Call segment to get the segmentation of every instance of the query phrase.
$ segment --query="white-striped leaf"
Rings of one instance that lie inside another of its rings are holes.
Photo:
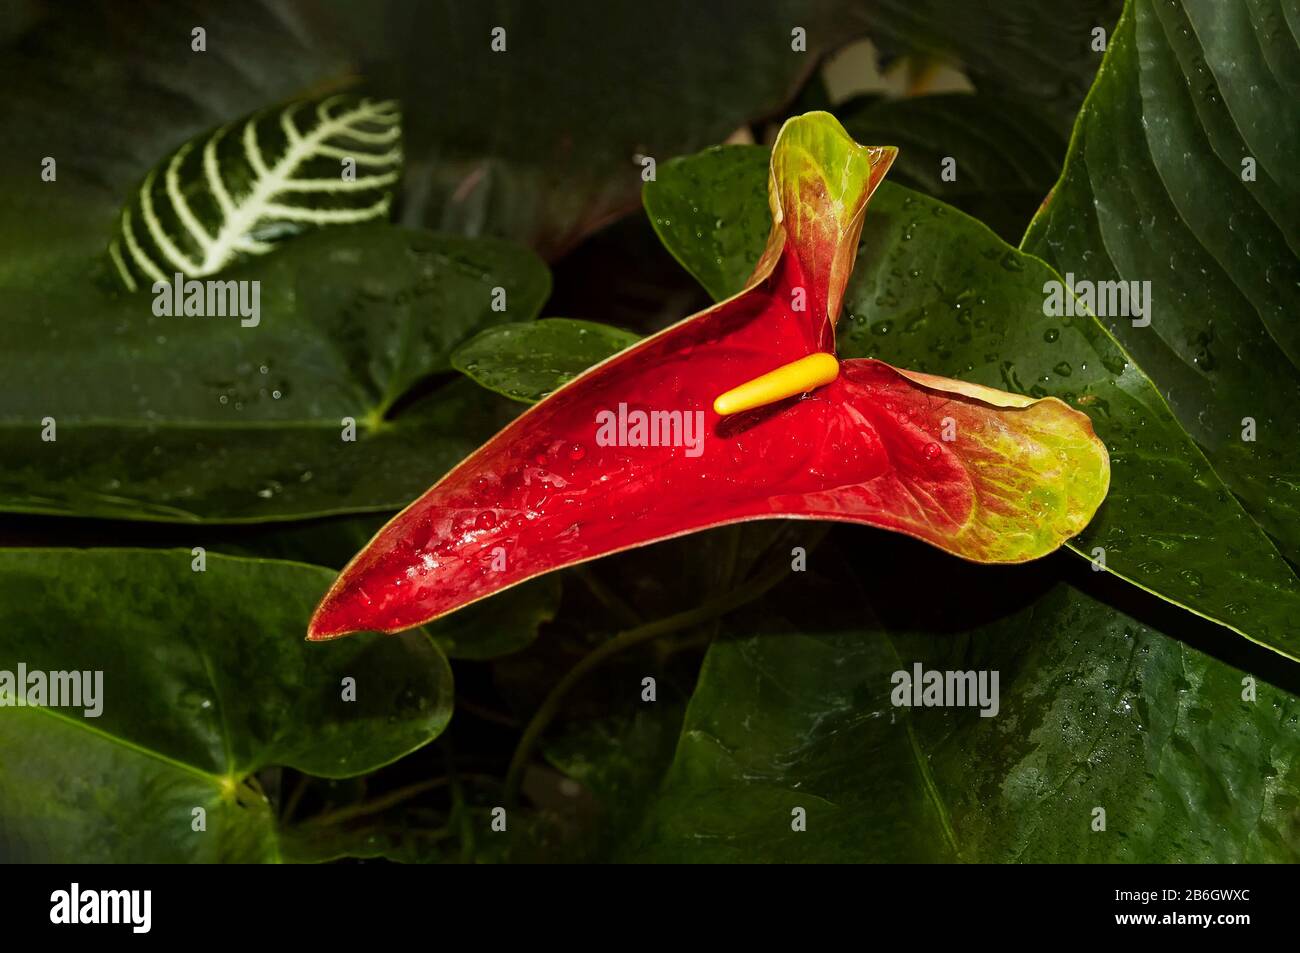
[[[377,101],[350,94],[342,94],[262,111],[185,143],[150,171],[120,217],[118,233],[108,247],[115,272],[129,291],[171,279],[177,271],[190,278],[210,275],[245,257],[267,253],[280,241],[314,228],[375,220],[388,214],[402,162],[400,113],[396,101]]]

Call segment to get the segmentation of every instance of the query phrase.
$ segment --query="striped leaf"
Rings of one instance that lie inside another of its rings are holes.
[[[120,217],[118,233],[108,247],[115,271],[128,291],[171,279],[177,271],[190,278],[210,275],[241,259],[269,252],[280,241],[317,227],[363,222],[387,216],[402,163],[399,104],[344,94],[261,111],[185,143],[150,171]]]

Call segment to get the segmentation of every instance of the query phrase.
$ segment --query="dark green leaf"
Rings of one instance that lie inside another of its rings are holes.
[[[90,287],[84,259],[72,258],[46,277],[47,290],[20,293],[0,324],[0,346],[13,365],[0,384],[0,453],[9,464],[0,480],[0,507],[14,511],[187,521],[251,521],[402,507],[508,420],[512,410],[466,381],[429,378],[452,371],[448,355],[464,339],[498,321],[533,317],[550,290],[548,272],[530,252],[503,242],[444,238],[384,225],[321,229],[222,277],[260,282],[260,321],[245,328],[238,317],[156,316],[151,294],[107,295]],[[54,419],[57,441],[41,440],[45,419]],[[344,441],[344,418],[355,420],[356,441]],[[503,289],[506,311],[494,310],[495,288]]]
[[[513,587],[493,597],[471,605],[439,621],[434,625],[435,641],[450,657],[473,660],[491,659],[517,651],[527,646],[537,637],[540,626],[554,618],[559,604],[561,588],[560,575],[550,574]]]
[[[597,718],[579,720],[555,730],[555,737],[545,744],[546,759],[589,792],[597,806],[586,819],[586,824],[563,839],[564,850],[573,851],[572,859],[598,863],[612,858],[636,829],[655,800],[657,786],[673,759],[686,702],[660,673],[655,675],[665,694],[654,702],[640,702],[635,679],[627,679],[625,701],[618,712]],[[552,858],[562,848],[552,841]]]
[[[578,817],[550,829],[544,858],[606,860],[638,825],[672,759],[686,706],[696,685],[700,654],[724,628],[717,619],[685,627],[638,650],[625,651],[604,662],[565,697],[565,717],[548,728],[542,746],[546,760],[583,786],[592,803]],[[596,566],[645,617],[624,622],[632,626],[672,611],[666,607],[694,605],[739,588],[761,568],[789,561],[792,545],[814,553],[825,532],[822,524],[799,521],[762,521],[725,527],[613,556]],[[575,617],[566,611],[544,641],[495,668],[502,688],[513,699],[552,686],[592,648],[590,616],[578,616],[574,632]],[[533,859],[526,844],[514,847],[513,860]],[[647,675],[654,678],[654,699],[645,698]]]
[[[821,586],[797,576],[762,606],[728,624],[735,637],[712,646],[686,718],[673,762],[638,837],[625,844],[619,857],[652,861],[1293,862],[1300,858],[1299,698],[1182,643],[1155,623],[1195,622],[1159,602],[1156,621],[1115,611],[1088,591],[1104,580],[1079,563],[1067,567],[1073,582],[1060,581],[1065,556],[1015,570],[1016,585],[1008,585],[1005,570],[959,564],[892,539],[878,557],[864,592],[844,580]],[[913,673],[918,662],[925,671],[998,672],[998,714],[982,718],[979,706],[910,708],[895,706],[896,672]],[[806,811],[806,831],[792,830],[795,808]],[[1105,811],[1105,830],[1094,830],[1097,807]],[[1252,648],[1253,661],[1271,662],[1284,663]],[[899,598],[925,590],[926,599]]]
[[[7,252],[0,262],[0,290],[38,278],[44,261],[79,253],[86,259],[103,254],[116,228],[119,211],[151,167],[189,138],[265,107],[347,80],[355,67],[344,45],[326,39],[313,18],[302,16],[301,4],[240,0],[218,6],[188,2],[124,5],[102,0],[51,8],[0,59],[0,85],[9,92],[0,105],[0,226]],[[207,32],[207,52],[192,50],[192,30],[201,25]],[[41,181],[42,163],[47,156],[57,162],[57,180]]]
[[[537,3],[500,0],[469,5],[452,0],[416,4],[393,2],[381,4],[382,44],[400,70],[400,79],[387,89],[409,104],[445,102],[450,83],[456,90],[455,108],[408,110],[407,221],[419,221],[436,230],[512,237],[555,257],[593,228],[634,208],[647,156],[659,162],[722,140],[745,123],[774,111],[792,96],[820,54],[860,31],[841,3],[782,0],[730,9],[683,0],[664,0],[653,9],[653,42],[647,42],[647,9],[593,0],[569,2],[562,15]],[[793,28],[806,30],[806,53],[792,50]],[[496,28],[503,30],[504,51],[492,48]],[[375,19],[372,5],[357,9],[358,18]],[[438,48],[436,62],[428,59],[431,46]]]
[[[668,163],[655,183],[648,184],[642,196],[646,211],[660,239],[677,260],[700,282],[716,302],[741,292],[767,240],[772,222],[767,202],[769,148],[754,146],[720,146]]]
[[[280,853],[270,804],[248,778],[269,765],[286,765],[322,777],[341,777],[373,770],[436,738],[450,719],[453,691],[449,664],[423,631],[310,645],[303,638],[310,611],[331,580],[330,571],[305,565],[207,555],[206,572],[193,572],[190,552],[123,550],[7,550],[0,560],[0,670],[103,672],[100,716],[87,718],[80,707],[0,707],[0,854],[11,860],[75,862],[273,861]],[[206,811],[206,831],[193,831],[194,808]],[[343,678],[355,678],[355,701],[344,701]]]
[[[499,325],[481,333],[457,349],[451,356],[452,365],[484,387],[519,401],[536,402],[591,367],[640,340],[637,334],[599,323],[560,318],[551,318],[529,323]]]
[[[1300,589],[1291,570],[1219,480],[1151,384],[1092,317],[1055,319],[1044,317],[1045,283],[1060,278],[1038,260],[1008,247],[982,225],[940,203],[885,182],[869,208],[838,334],[841,357],[875,357],[893,364],[1035,396],[1053,395],[1088,413],[1112,455],[1110,495],[1091,525],[1071,546],[1091,559],[1103,548],[1106,569],[1288,655],[1300,658]],[[769,219],[766,201],[766,149],[730,146],[667,164],[646,191],[646,208],[667,246],[717,298],[736,293],[758,257]]]
[[[1111,41],[1106,64],[1079,120],[1066,170],[1048,208],[1035,221],[1022,246],[1080,281],[1133,280],[1151,282],[1150,326],[1136,327],[1125,317],[1110,317],[1106,324],[1156,383],[1175,415],[1204,451],[1217,472],[1292,561],[1300,561],[1300,443],[1296,442],[1300,384],[1300,184],[1292,169],[1300,143],[1296,106],[1300,93],[1300,64],[1294,4],[1193,1],[1176,4],[1135,0]],[[1249,162],[1254,181],[1243,180]],[[1254,440],[1245,439],[1253,421]]]
[[[948,94],[869,102],[863,105],[834,111],[852,137],[860,143],[897,146],[901,150],[890,172],[891,180],[942,200],[983,221],[1007,241],[1016,242],[1057,179],[1066,150],[1067,137],[1035,101],[987,94]]]
[[[290,523],[247,524],[233,527],[213,527],[199,535],[198,539],[209,542],[209,548],[234,555],[301,562],[341,570],[389,519],[389,514],[355,514]],[[173,540],[180,534],[193,539],[195,532],[193,527],[165,527],[166,537]]]
[[[684,0],[667,0],[655,7],[655,42],[646,43],[646,13],[641,7],[582,0],[558,16],[534,3],[505,0],[466,6],[453,0],[340,4],[235,0],[216,7],[181,2],[127,8],[104,0],[76,5],[40,19],[17,16],[9,33],[29,32],[0,66],[0,79],[10,94],[0,111],[0,160],[21,186],[12,206],[50,240],[103,247],[123,199],[159,158],[191,137],[255,110],[348,84],[364,64],[366,79],[384,84],[408,106],[409,144],[402,221],[458,234],[512,237],[554,255],[635,204],[644,155],[663,160],[717,142],[750,121],[772,114],[792,98],[821,55],[865,33],[889,53],[918,52],[959,62],[982,92],[1018,94],[1048,102],[1068,122],[1097,66],[1089,30],[1114,24],[1118,0],[1087,0],[1064,11],[1029,0],[978,6],[946,0],[894,0],[864,6],[844,0],[784,0],[727,11]],[[70,229],[41,215],[50,200],[82,203],[88,227]],[[30,193],[45,155],[60,161],[60,185]],[[191,30],[200,23],[207,29],[207,53],[191,50]],[[792,50],[794,28],[806,30],[807,52]],[[506,51],[491,49],[495,27],[506,29]],[[453,95],[455,108],[422,108]],[[43,253],[36,242],[23,256]]]
[[[1052,110],[1061,129],[1067,129],[1100,63],[1102,53],[1093,49],[1095,28],[1109,32],[1119,16],[1124,0],[1076,0],[1068,4],[1046,4],[1038,0],[1000,0],[996,3],[972,3],[959,0],[881,0],[857,8],[875,45],[887,54],[922,54],[958,64],[981,93],[1008,94],[1029,98]]]

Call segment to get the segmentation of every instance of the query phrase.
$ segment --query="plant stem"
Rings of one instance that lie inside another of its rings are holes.
[[[487,722],[514,729],[519,727],[519,721],[511,716],[462,697],[457,697],[455,704],[456,708]]]
[[[299,776],[296,786],[285,803],[281,813],[281,818],[284,823],[292,819],[306,791],[308,783],[308,778],[305,774]]]
[[[573,569],[574,574],[583,581],[596,599],[608,610],[619,618],[622,625],[633,626],[640,624],[641,619],[628,603],[601,580],[588,565],[581,565]]]
[[[327,825],[340,823],[371,814],[380,812],[421,794],[445,785],[450,781],[447,777],[442,777],[411,784],[394,790],[371,800],[318,814],[305,821],[303,826]]]
[[[772,570],[714,600],[688,610],[629,629],[617,635],[585,656],[554,686],[528,724],[513,754],[505,782],[505,803],[509,808],[517,799],[523,774],[536,743],[555,716],[568,693],[581,679],[613,655],[663,635],[716,619],[761,597],[790,574],[789,564],[782,561]]]

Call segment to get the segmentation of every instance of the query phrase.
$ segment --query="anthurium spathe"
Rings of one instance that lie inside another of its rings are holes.
[[[768,244],[745,290],[595,366],[524,413],[384,527],[341,574],[311,619],[309,638],[326,639],[361,630],[395,631],[421,624],[539,574],[644,544],[742,520],[792,518],[855,522],[906,533],[969,560],[1019,563],[1051,552],[1086,526],[1107,492],[1110,462],[1087,417],[1052,398],[1039,400],[889,366],[876,360],[836,361],[834,329],[869,201],[897,153],[892,147],[860,147],[827,113],[811,113],[786,122],[772,150],[769,190],[773,223]]]

